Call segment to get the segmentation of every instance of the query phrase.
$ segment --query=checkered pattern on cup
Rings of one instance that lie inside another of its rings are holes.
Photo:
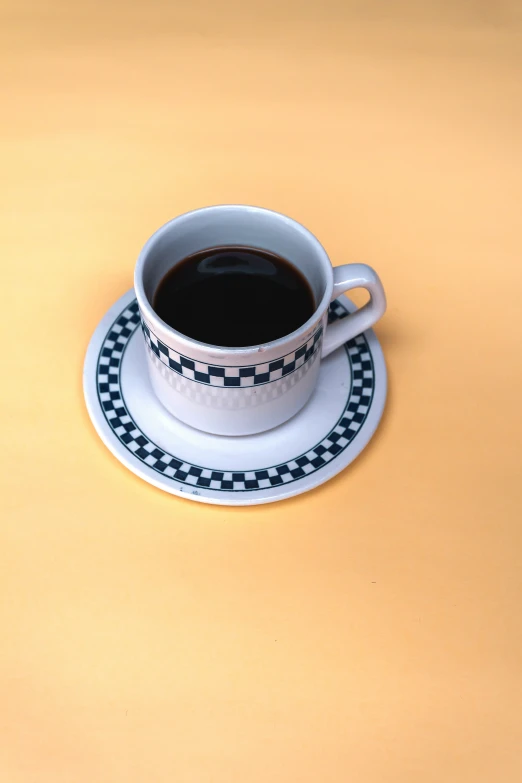
[[[323,331],[320,326],[309,340],[293,352],[273,361],[249,366],[240,367],[209,365],[194,360],[175,351],[160,341],[147,324],[142,319],[142,327],[147,346],[159,358],[161,362],[180,375],[193,381],[204,384],[219,387],[237,387],[241,388],[262,385],[276,381],[292,373],[304,365],[320,348]]]

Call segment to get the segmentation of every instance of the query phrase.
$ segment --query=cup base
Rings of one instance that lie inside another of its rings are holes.
[[[320,363],[318,354],[304,367],[289,378],[262,386],[227,390],[219,389],[217,395],[215,389],[185,381],[160,363],[152,352],[148,351],[148,361],[153,363],[159,372],[151,373],[151,385],[156,396],[168,413],[185,424],[200,431],[216,435],[236,437],[257,434],[274,429],[295,416],[308,402],[314,390],[319,370]]]

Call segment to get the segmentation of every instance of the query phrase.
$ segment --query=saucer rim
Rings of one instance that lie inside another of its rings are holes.
[[[232,490],[216,490],[172,481],[144,463],[125,448],[109,425],[101,408],[96,381],[98,354],[114,318],[135,299],[134,289],[130,289],[113,304],[99,322],[91,338],[86,354],[83,371],[83,387],[87,409],[96,432],[112,454],[133,473],[159,489],[174,495],[207,504],[229,506],[245,506],[266,504],[303,494],[321,485],[342,471],[358,457],[372,438],[382,418],[387,395],[387,371],[382,349],[372,329],[365,332],[374,365],[375,388],[369,414],[354,439],[343,452],[316,471],[292,482],[243,492]],[[353,303],[345,294],[337,298],[350,311],[356,308]],[[306,415],[305,411],[298,415]]]

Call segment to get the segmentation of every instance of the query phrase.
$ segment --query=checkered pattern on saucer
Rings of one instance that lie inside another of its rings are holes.
[[[98,397],[106,419],[115,435],[135,457],[155,471],[183,484],[221,491],[254,491],[295,481],[318,470],[328,462],[336,458],[354,439],[364,423],[372,403],[375,385],[374,365],[368,343],[364,335],[357,337],[345,346],[351,368],[352,382],[343,413],[334,427],[310,450],[286,462],[252,471],[228,471],[191,464],[161,449],[139,429],[127,410],[121,389],[121,365],[126,346],[140,323],[137,301],[133,301],[118,317],[109,329],[102,345],[98,359],[97,376]],[[330,323],[349,314],[338,300],[330,306],[329,319]]]
[[[194,360],[175,351],[160,341],[147,325],[142,320],[142,327],[146,342],[149,348],[160,360],[164,364],[176,373],[196,382],[208,385],[223,387],[246,387],[262,385],[273,382],[292,373],[304,365],[313,356],[320,346],[323,328],[319,327],[312,337],[295,351],[271,362],[264,363],[242,367],[208,365]]]

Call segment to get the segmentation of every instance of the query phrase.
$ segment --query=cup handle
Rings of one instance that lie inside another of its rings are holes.
[[[382,284],[377,274],[370,266],[363,264],[348,264],[333,268],[334,276],[334,284],[331,302],[342,293],[357,288],[365,288],[370,294],[370,301],[347,317],[327,327],[323,341],[322,354],[323,358],[345,343],[369,328],[379,320],[386,310],[386,298]]]

